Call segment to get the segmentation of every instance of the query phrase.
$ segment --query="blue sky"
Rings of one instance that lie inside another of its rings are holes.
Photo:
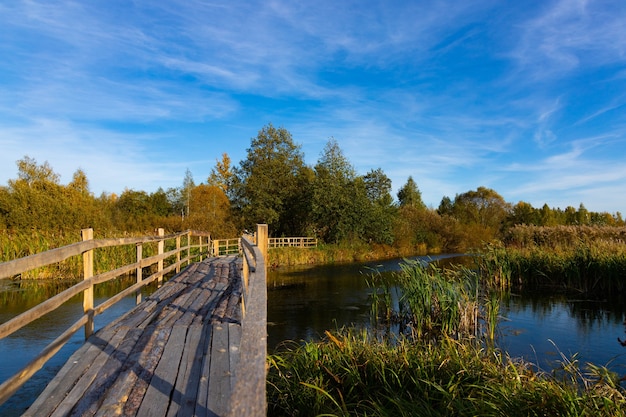
[[[181,186],[187,168],[197,183],[204,182],[221,154],[227,152],[236,164],[245,157],[251,139],[267,123],[285,127],[302,147],[307,163],[314,165],[330,136],[335,138],[360,175],[379,167],[393,180],[394,192],[413,175],[427,205],[437,207],[442,198],[485,186],[497,190],[508,202],[526,201],[539,208],[546,202],[551,208],[584,205],[592,211],[626,212],[626,6],[624,0],[592,1],[392,1],[253,1],[147,0],[121,1],[7,0],[0,5],[0,185],[17,175],[16,161],[27,155],[42,163],[47,160],[66,184],[78,167],[86,171],[93,194],[122,192],[126,188],[148,191]]]

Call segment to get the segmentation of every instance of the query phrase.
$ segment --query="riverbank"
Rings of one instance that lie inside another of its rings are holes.
[[[322,244],[315,248],[307,248],[307,249],[287,247],[270,249],[268,256],[268,265],[273,268],[288,266],[303,265],[316,265],[359,262],[392,259],[413,256],[424,256],[430,254],[437,254],[441,251],[437,248],[429,248],[424,244],[408,247],[397,247],[389,245],[372,245],[360,242],[353,242],[355,243],[332,245],[328,244]]]

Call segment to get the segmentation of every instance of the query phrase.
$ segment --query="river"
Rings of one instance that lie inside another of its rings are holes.
[[[525,358],[546,370],[552,369],[563,353],[567,358],[578,352],[578,361],[605,365],[622,375],[626,375],[626,349],[617,342],[617,337],[626,338],[624,320],[626,310],[624,302],[592,301],[547,294],[536,293],[512,296],[501,301],[501,316],[497,343],[512,356]],[[315,340],[326,331],[349,325],[364,326],[369,325],[369,289],[366,280],[373,269],[385,272],[398,270],[398,260],[376,263],[284,268],[268,272],[268,349],[271,353],[285,340]],[[59,334],[79,317],[82,311],[82,299],[78,295],[54,313],[35,322],[11,336],[0,340],[0,381],[4,381],[16,372]],[[67,287],[71,283],[61,282],[22,282],[0,281],[0,324]],[[15,395],[0,408],[0,416],[10,417],[20,415],[36,397],[69,357],[84,342],[81,330]],[[135,306],[134,296],[125,299],[96,318],[96,330]],[[132,284],[132,278],[96,288],[96,305],[121,288]],[[444,256],[419,259],[426,260],[450,257]],[[147,295],[155,289],[147,288],[143,295]]]

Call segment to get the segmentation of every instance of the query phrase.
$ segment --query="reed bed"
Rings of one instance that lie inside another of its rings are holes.
[[[380,339],[365,331],[358,332],[344,329],[334,333],[327,332],[324,340],[301,345],[293,343],[285,346],[284,350],[268,357],[268,415],[329,416],[528,416],[558,415],[563,416],[626,416],[626,399],[616,376],[605,369],[591,366],[583,371],[573,362],[565,362],[559,377],[537,371],[529,364],[506,356],[496,350],[486,350],[469,341],[442,337],[435,344],[417,341]],[[581,378],[585,381],[582,387],[578,382]]]
[[[536,244],[507,246],[501,245],[490,245],[483,250],[482,256],[477,258],[479,267],[489,284],[501,288],[533,288],[548,287],[560,290],[592,294],[620,293],[624,291],[626,282],[626,244],[618,240],[599,239],[595,240],[585,238],[563,244]]]

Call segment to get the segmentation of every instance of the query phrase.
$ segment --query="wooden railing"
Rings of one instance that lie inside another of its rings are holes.
[[[267,411],[266,394],[267,319],[267,293],[266,278],[267,238],[268,234],[267,225],[257,225],[257,232],[255,237],[245,235],[241,240],[243,264],[243,279],[242,310],[243,314],[239,364],[234,373],[232,383],[233,388],[230,403],[230,416],[265,416]]]
[[[280,237],[278,238],[269,238],[268,244],[269,248],[288,247],[293,247],[306,248],[317,247],[318,242],[316,238],[310,237]]]
[[[129,295],[137,294],[137,303],[141,300],[140,289],[154,281],[161,282],[164,276],[171,272],[179,272],[182,265],[208,254],[210,246],[210,234],[202,232],[188,231],[165,236],[163,229],[158,229],[157,236],[137,237],[113,239],[93,239],[93,229],[85,229],[81,231],[83,241],[59,248],[0,264],[0,278],[12,277],[36,268],[58,263],[74,256],[83,256],[83,280],[79,283],[27,311],[0,325],[0,339],[8,336],[35,320],[56,309],[75,295],[83,293],[83,316],[46,347],[43,351],[20,371],[0,385],[0,405],[14,393],[36,372],[83,326],[85,331],[85,339],[94,332],[94,317]],[[94,251],[99,248],[112,247],[125,245],[136,245],[136,262],[94,276]],[[137,283],[120,292],[97,306],[93,306],[93,289],[94,285],[109,281],[130,273],[136,273]],[[157,242],[157,254],[143,259],[143,244]],[[156,272],[143,279],[143,269],[157,264]],[[169,240],[175,240],[175,249],[165,252],[165,243]],[[165,261],[175,257],[175,261],[165,267]],[[181,239],[185,235],[187,245],[181,247]],[[192,237],[198,237],[198,244],[192,245]],[[180,257],[186,251],[185,258]]]
[[[236,255],[242,252],[241,243],[241,238],[232,238],[230,239],[216,239],[212,241],[211,246],[211,252],[212,256]]]

